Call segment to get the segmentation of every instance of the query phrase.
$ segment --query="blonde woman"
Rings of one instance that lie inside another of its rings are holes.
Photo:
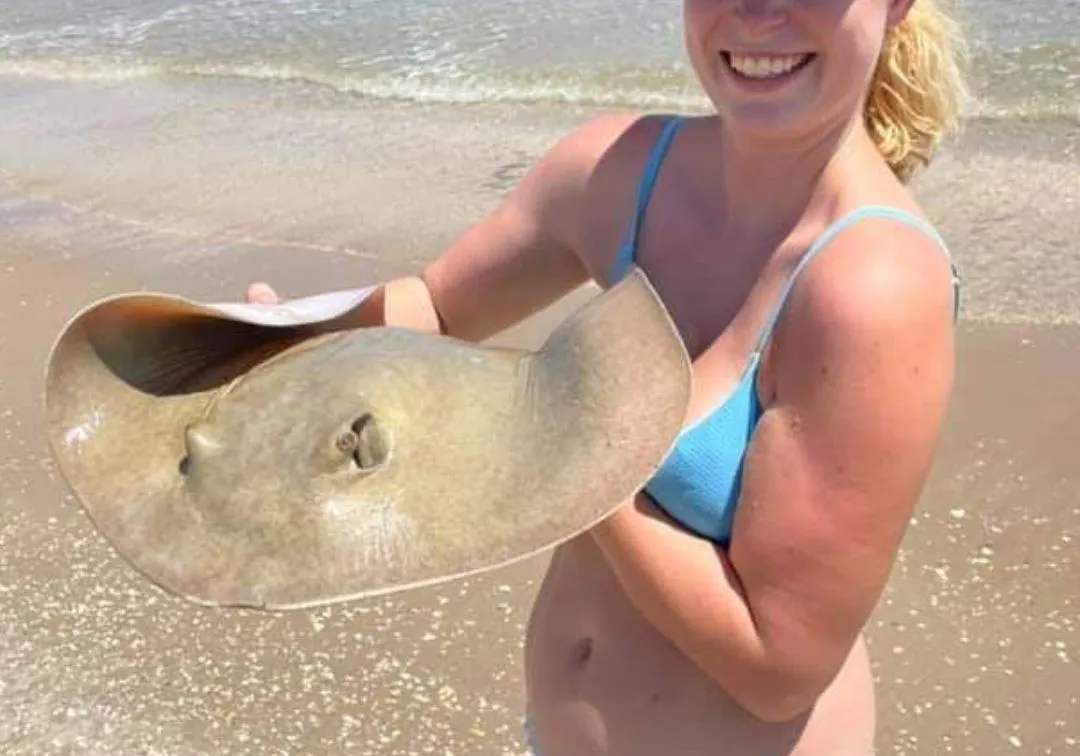
[[[609,286],[635,264],[645,270],[669,306],[695,362],[695,399],[675,451],[647,488],[604,523],[555,552],[532,613],[526,641],[527,734],[531,749],[544,756],[704,756],[865,756],[873,751],[875,715],[873,686],[861,631],[885,584],[933,455],[953,378],[954,319],[958,293],[948,250],[904,186],[955,119],[963,84],[956,70],[954,24],[934,0],[684,0],[685,41],[691,63],[716,112],[706,117],[604,115],[558,141],[506,199],[418,276],[388,282],[363,322],[388,322],[480,341],[590,280]],[[274,291],[255,283],[248,298],[274,300]]]

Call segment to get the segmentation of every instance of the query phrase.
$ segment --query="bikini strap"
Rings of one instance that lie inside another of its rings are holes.
[[[635,259],[641,223],[659,172],[660,167],[676,132],[683,122],[683,118],[675,116],[668,119],[650,153],[639,183],[635,205],[626,236],[619,248],[612,274],[613,282],[621,279]]]
[[[951,265],[954,294],[954,321],[958,318],[960,303],[960,280],[958,268],[952,260],[947,244],[933,226],[921,218],[901,208],[881,205],[868,205],[857,208],[838,219],[816,238],[814,242],[798,262],[789,276],[758,337],[751,355],[756,356],[760,354],[771,337],[784,305],[799,275],[808,263],[840,233],[861,220],[871,217],[892,219],[921,231],[934,240]]]

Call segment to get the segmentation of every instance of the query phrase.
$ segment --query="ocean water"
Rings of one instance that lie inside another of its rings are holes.
[[[0,232],[33,257],[93,257],[105,250],[129,266],[190,261],[234,249],[290,248],[358,254],[372,260],[414,266],[434,256],[495,202],[549,144],[600,107],[689,110],[708,106],[690,74],[682,47],[679,0],[1,0],[0,22]],[[1013,320],[1080,319],[1080,212],[1080,0],[961,0],[960,14],[973,46],[973,102],[958,157],[943,155],[918,190],[970,277],[964,315]]]
[[[682,58],[679,0],[262,0],[5,0],[0,8],[0,75],[65,81],[200,78],[256,81],[264,85],[301,84],[347,95],[435,102],[517,101],[679,107],[702,102]],[[959,7],[975,48],[974,81],[979,100],[975,113],[1000,117],[1076,117],[1080,96],[1080,0],[968,0]]]

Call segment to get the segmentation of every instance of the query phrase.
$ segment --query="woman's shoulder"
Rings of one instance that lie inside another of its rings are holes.
[[[945,240],[917,204],[901,201],[861,204],[832,219],[818,239],[816,253],[807,263],[788,305],[793,309],[804,308],[811,322],[825,322],[821,318],[840,318],[840,322],[865,323],[894,319],[914,325],[923,317],[935,320],[942,316],[952,317],[955,280],[951,253]]]
[[[576,190],[576,200],[605,194],[614,187],[622,187],[628,180],[635,185],[644,160],[657,141],[665,123],[674,117],[661,114],[645,114],[629,112],[613,112],[595,116],[573,128],[555,140],[539,158],[527,179],[555,187],[564,192],[569,189]]]
[[[514,190],[512,201],[524,208],[540,225],[578,251],[591,274],[598,277],[610,262],[605,256],[612,251],[612,236],[618,233],[628,221],[644,165],[664,126],[671,116],[630,112],[613,112],[592,117],[559,137],[542,153],[529,172]]]
[[[558,139],[551,153],[564,153],[597,164],[604,158],[617,159],[640,152],[643,148],[647,150],[655,141],[665,123],[678,116],[671,114],[628,111],[614,111],[593,116],[578,125]]]
[[[872,376],[880,383],[882,374],[908,374],[909,379],[920,373],[922,381],[894,383],[891,390],[898,391],[903,387],[915,398],[929,399],[925,392],[945,387],[952,370],[957,289],[954,265],[944,240],[917,206],[907,203],[856,206],[831,222],[820,240],[817,253],[808,259],[786,299],[784,316],[775,332],[780,348],[775,360],[778,382],[786,378],[789,386],[815,384],[820,378],[806,373],[804,357],[810,352],[825,356],[835,379],[842,375],[854,385]],[[927,381],[938,370],[943,382]]]

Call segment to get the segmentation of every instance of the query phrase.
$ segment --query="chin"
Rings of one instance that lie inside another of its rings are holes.
[[[714,109],[726,133],[741,142],[775,143],[779,146],[784,143],[804,142],[823,127],[822,118],[813,108],[799,103],[783,102],[733,102],[718,97],[711,99]]]

